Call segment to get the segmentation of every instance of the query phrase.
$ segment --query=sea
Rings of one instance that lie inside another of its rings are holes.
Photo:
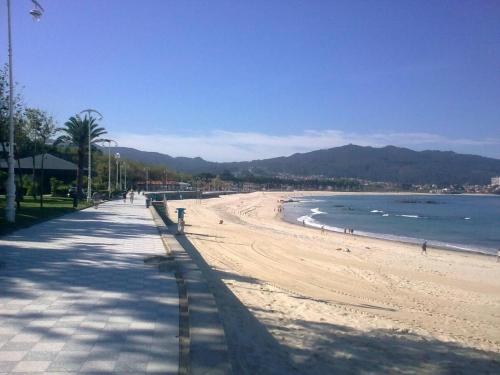
[[[352,228],[356,235],[420,244],[424,241],[428,241],[428,245],[447,249],[495,254],[500,248],[500,196],[476,195],[385,195],[352,195],[316,196],[294,198],[292,202],[286,203],[283,215],[284,219],[292,223],[343,233],[345,228]]]

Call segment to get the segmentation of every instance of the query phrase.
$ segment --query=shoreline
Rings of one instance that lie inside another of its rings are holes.
[[[318,222],[317,226],[306,222],[304,226],[297,220],[303,216],[295,218],[289,220],[284,217],[284,212],[281,212],[280,219],[285,222],[295,226],[308,228],[321,231],[322,225],[328,233],[342,234],[346,235],[391,242],[420,247],[423,240],[418,238],[388,233],[381,233],[358,230],[352,234],[344,233],[340,227],[333,227],[326,224],[322,224]],[[455,243],[443,244],[438,240],[431,240],[427,240],[428,248],[443,251],[447,251],[474,254],[496,258],[498,249],[490,248],[473,248],[474,245]],[[376,195],[398,195],[447,196],[456,196],[456,194],[411,193],[388,193],[384,192],[380,193],[352,192],[325,192],[319,191],[315,192],[311,191],[312,195],[305,191],[300,191],[298,197],[292,197],[282,203],[283,207],[287,204],[292,203],[300,203],[300,198],[316,198],[324,196],[347,195]],[[494,194],[481,194],[483,196],[498,196]],[[460,194],[460,195],[475,196],[480,194]]]
[[[352,236],[356,237],[396,243],[413,246],[420,248],[421,244],[415,241],[406,241],[402,239],[386,237],[387,236],[402,237],[387,233],[376,233],[360,231],[359,230],[353,233],[354,234],[344,233],[341,228],[331,229],[329,228],[335,228],[324,224],[324,229],[329,233]],[[439,245],[434,242],[434,240],[427,240],[427,248],[441,251],[456,252],[491,257],[496,258],[497,256],[495,253],[487,252],[487,250],[475,249],[465,249],[463,248],[444,245]],[[284,222],[295,226],[312,229],[312,230],[321,231],[321,227],[317,227],[309,224],[301,225],[297,220],[297,224],[292,220],[288,220],[281,215],[280,219]],[[408,237],[406,238],[417,240],[416,238]],[[496,251],[495,249],[491,249],[492,251]],[[455,244],[458,246],[462,244]]]

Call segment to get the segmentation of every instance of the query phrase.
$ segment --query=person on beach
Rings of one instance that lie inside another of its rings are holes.
[[[134,192],[135,191],[131,190],[130,195],[130,203],[133,204],[134,198]]]
[[[325,229],[324,226],[325,225],[321,226],[321,233],[324,234],[325,233]]]
[[[127,191],[124,191],[122,194],[123,202],[126,203],[127,193]]]
[[[426,256],[427,252],[427,241],[424,241],[422,245],[422,254],[425,254]]]
[[[497,252],[497,263],[500,262],[500,248]]]

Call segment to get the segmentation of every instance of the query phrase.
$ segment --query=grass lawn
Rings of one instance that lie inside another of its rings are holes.
[[[0,198],[0,236],[13,231],[17,229],[27,227],[40,222],[54,218],[61,215],[75,211],[72,206],[72,199],[59,197],[44,196],[44,208],[40,210],[39,201],[27,196],[24,199],[21,203],[21,208],[16,211],[16,223],[12,224],[5,221],[5,196],[1,195]],[[79,203],[78,209],[82,209],[89,206],[85,200]]]

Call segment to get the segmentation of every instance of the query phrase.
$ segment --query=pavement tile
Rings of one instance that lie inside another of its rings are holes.
[[[147,369],[148,362],[128,361],[119,361],[121,360],[117,361],[114,370],[117,372],[129,372],[138,371],[145,372]]]
[[[18,362],[12,361],[0,361],[0,372],[9,372],[16,366]]]
[[[46,370],[49,366],[50,365],[50,361],[20,361],[11,371],[12,373],[21,372],[42,372]]]
[[[69,361],[52,361],[49,366],[48,369],[49,372],[78,372],[81,367],[82,367],[82,363],[78,361],[73,362]]]
[[[84,363],[81,369],[82,374],[83,373],[90,372],[112,372],[114,369],[116,362],[114,361],[108,361],[100,360],[102,361],[95,360],[97,361],[88,361]]]
[[[4,344],[5,343],[10,341],[15,335],[11,334],[0,334],[0,345]]]
[[[56,352],[60,351],[64,347],[66,343],[63,341],[56,341],[54,342],[39,342],[35,345],[33,346],[32,350],[35,351]]]
[[[23,360],[32,361],[53,361],[56,357],[58,353],[59,352],[51,352],[35,351],[31,351],[26,354],[26,355],[23,359]]]
[[[0,326],[0,339],[1,337],[2,336],[15,335],[19,333],[22,329],[21,327],[7,326]]]
[[[3,351],[28,351],[37,343],[31,342],[27,342],[29,343],[23,342],[7,342],[2,345],[0,345],[0,352]]]
[[[148,363],[146,371],[148,372],[146,373],[160,373],[164,374],[166,373],[170,373],[174,374],[177,370],[177,366],[170,362],[166,361],[153,361]]]
[[[25,357],[27,353],[27,351],[0,351],[0,362],[3,361],[19,361],[23,359],[23,357]]]
[[[68,337],[74,334],[77,330],[77,328],[75,327],[51,327],[49,331],[55,335],[62,336],[68,336]]]
[[[41,335],[37,334],[22,334],[22,333],[13,337],[10,341],[11,342],[36,342],[40,341],[41,337]]]
[[[55,320],[36,320],[31,322],[27,325],[30,327],[51,327],[55,325],[57,321]]]
[[[93,349],[94,343],[86,343],[70,341],[65,344],[61,350],[61,351],[66,352],[72,352],[76,351],[83,352],[89,352]]]

